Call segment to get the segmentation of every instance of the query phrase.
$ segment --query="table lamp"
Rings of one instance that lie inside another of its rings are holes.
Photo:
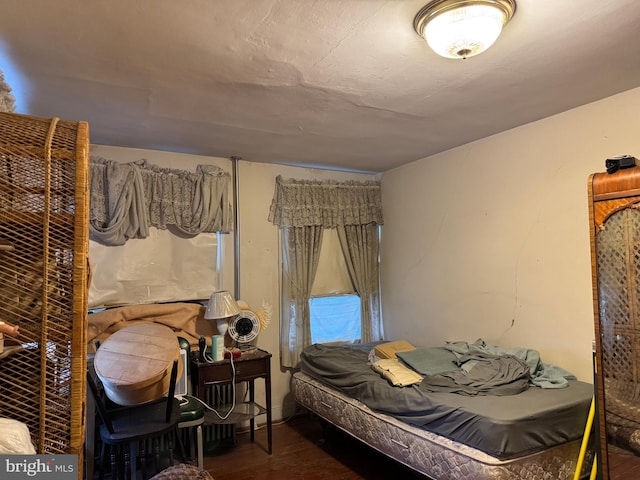
[[[204,314],[204,319],[211,320],[216,320],[216,326],[219,334],[224,336],[227,332],[229,319],[238,315],[241,310],[237,303],[229,292],[223,290],[219,291],[213,292],[210,297],[207,308]]]

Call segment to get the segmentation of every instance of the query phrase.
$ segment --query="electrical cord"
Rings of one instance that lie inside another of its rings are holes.
[[[204,406],[206,410],[213,412],[221,420],[226,420],[234,411],[236,404],[236,390],[235,385],[236,373],[233,355],[226,349],[224,351],[229,353],[229,358],[232,371],[232,379],[231,383],[232,389],[232,401],[231,408],[224,415],[220,414],[217,410],[195,396],[185,395],[196,400]],[[210,354],[207,353],[206,348],[206,343],[204,343],[204,337],[201,337],[199,344],[201,357],[206,363],[214,363],[215,361]]]

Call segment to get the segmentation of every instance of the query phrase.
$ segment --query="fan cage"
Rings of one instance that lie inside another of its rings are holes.
[[[19,327],[19,335],[14,339],[7,337],[6,342],[16,340],[23,349],[0,359],[0,416],[24,422],[29,428],[36,451],[41,454],[77,454],[79,458],[79,478],[82,478],[82,456],[84,440],[86,390],[85,377],[87,349],[86,345],[88,266],[88,158],[89,144],[87,123],[43,118],[0,112],[0,244],[4,246],[0,254],[0,320]]]

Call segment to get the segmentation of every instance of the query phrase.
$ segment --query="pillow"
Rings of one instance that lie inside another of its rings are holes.
[[[396,341],[388,342],[377,345],[374,349],[374,352],[377,357],[383,359],[396,359],[396,352],[400,352],[413,350],[416,348],[408,342],[404,340],[400,340]]]
[[[402,387],[419,383],[424,379],[414,371],[404,365],[397,359],[381,359],[372,364],[372,368],[378,373],[388,380],[392,385]]]
[[[397,353],[397,357],[399,358],[414,370],[423,375],[436,375],[458,370],[457,357],[454,353],[443,347],[432,347],[428,348],[421,348]]]

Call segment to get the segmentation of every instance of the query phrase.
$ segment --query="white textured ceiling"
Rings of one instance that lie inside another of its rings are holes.
[[[318,166],[380,172],[640,85],[640,49],[636,46],[640,27],[640,0],[518,0],[517,12],[495,45],[485,53],[462,61],[439,58],[412,29],[413,16],[427,1],[423,0],[5,0],[0,10],[0,68],[16,93],[18,113],[89,121],[91,143],[168,150],[223,157],[238,156],[250,161]]]

